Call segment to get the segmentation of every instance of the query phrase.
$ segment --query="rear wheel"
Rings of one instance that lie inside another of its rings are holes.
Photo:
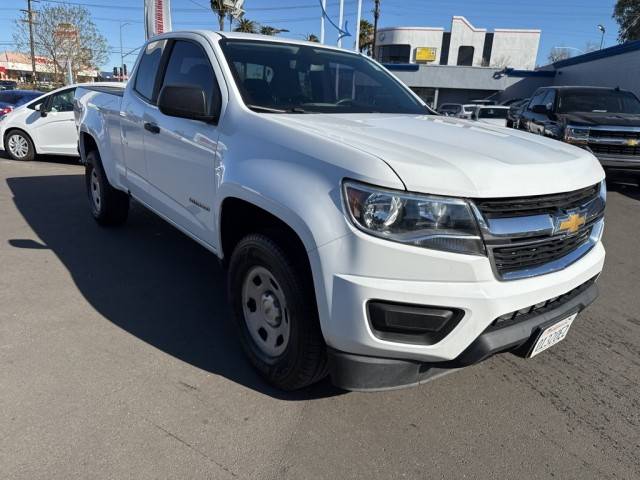
[[[102,166],[101,161],[97,152],[93,151],[87,155],[87,162],[85,172],[85,180],[88,198],[94,219],[101,225],[110,226],[119,225],[125,222],[128,216],[129,204],[129,196],[125,193],[112,187],[109,182]]]
[[[27,134],[19,130],[12,130],[5,136],[4,146],[5,150],[12,159],[22,161],[32,161],[35,157],[35,149],[33,143]]]
[[[254,367],[270,384],[285,390],[295,390],[317,382],[327,374],[326,348],[319,325],[317,310],[310,274],[294,256],[289,255],[270,237],[260,234],[252,234],[241,240],[233,252],[229,266],[229,293],[243,347]]]

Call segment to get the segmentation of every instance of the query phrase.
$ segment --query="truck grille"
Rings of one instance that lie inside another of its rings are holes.
[[[605,201],[603,189],[605,185],[601,183],[567,193],[533,196],[484,199],[473,200],[476,211],[480,218],[480,226],[486,249],[496,277],[505,281],[531,277],[561,270],[581,258],[590,251],[597,242],[602,232]]]
[[[604,138],[627,139],[633,139],[640,140],[640,132],[636,131],[629,131],[623,130],[609,131],[605,130],[591,129],[588,135],[593,138]]]
[[[534,268],[546,264],[564,257],[589,240],[592,226],[584,228],[574,235],[568,236],[556,236],[532,242],[525,242],[504,247],[497,247],[492,250],[495,268],[500,275],[510,272]]]
[[[580,207],[591,201],[597,197],[599,193],[599,185],[596,184],[590,187],[567,193],[548,195],[507,198],[483,199],[474,200],[475,204],[483,215],[487,218],[507,218],[545,214],[555,214],[561,211],[565,211]]]
[[[636,146],[617,145],[603,144],[590,143],[589,146],[593,153],[597,154],[612,155],[640,156],[640,147]]]

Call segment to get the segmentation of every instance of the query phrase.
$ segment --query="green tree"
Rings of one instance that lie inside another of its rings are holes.
[[[225,4],[224,0],[210,0],[210,5],[213,12],[218,16],[219,26],[219,30],[222,31],[224,30],[224,25],[226,16],[231,14],[231,9]]]
[[[371,49],[373,42],[373,25],[369,21],[365,19],[360,19],[359,48],[360,52],[364,52],[368,55],[371,55]]]
[[[256,22],[245,18],[241,18],[236,22],[236,26],[233,30],[237,32],[252,33],[256,33],[258,29]]]
[[[93,22],[91,14],[87,8],[77,5],[62,4],[53,6],[42,4],[38,10],[33,27],[35,54],[51,59],[56,83],[62,83],[69,61],[74,78],[83,70],[92,69],[97,69],[108,61],[108,46],[107,41]],[[30,56],[29,25],[21,19],[17,19],[13,37],[19,51],[23,52]]]
[[[619,31],[618,40],[621,42],[627,42],[640,39],[640,0],[618,0],[614,9],[613,17],[617,22],[619,26]]]
[[[263,25],[260,27],[260,31],[259,33],[263,35],[274,36],[279,34],[283,32],[287,32],[290,30],[285,29],[281,29],[271,26],[267,25]]]

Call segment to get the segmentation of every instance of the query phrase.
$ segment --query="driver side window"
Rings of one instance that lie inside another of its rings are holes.
[[[58,93],[52,96],[49,101],[48,105],[48,109],[52,112],[69,112],[73,111],[73,105],[74,93],[75,89],[70,89]]]
[[[543,100],[547,93],[547,90],[542,90],[538,92],[536,92],[536,93],[532,98],[528,106],[528,110],[530,111],[532,110],[534,106],[543,104]]]

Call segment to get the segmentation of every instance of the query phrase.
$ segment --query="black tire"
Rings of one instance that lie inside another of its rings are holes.
[[[13,160],[22,161],[31,161],[35,159],[35,148],[29,135],[21,130],[15,129],[10,131],[5,135],[4,142],[4,147],[5,151]],[[12,149],[12,142],[19,142],[20,145],[26,145],[26,153],[23,155],[17,152],[25,150],[16,150],[15,145]]]
[[[264,379],[273,386],[288,391],[296,390],[312,384],[324,378],[328,372],[326,346],[321,332],[311,275],[305,262],[287,254],[275,240],[263,234],[252,234],[241,240],[234,250],[229,264],[228,277],[229,296],[233,309],[242,345],[250,361]],[[266,269],[277,283],[275,290],[282,289],[281,293],[285,299],[282,318],[288,319],[289,328],[288,339],[282,353],[273,357],[268,356],[249,331],[249,320],[245,318],[244,291],[245,281],[253,281],[248,277],[258,269]]]
[[[123,224],[126,220],[128,216],[129,206],[129,196],[125,193],[112,187],[109,182],[102,166],[98,152],[92,151],[87,156],[87,161],[85,171],[85,181],[89,203],[92,215],[97,222],[101,225],[108,226],[115,226]]]

